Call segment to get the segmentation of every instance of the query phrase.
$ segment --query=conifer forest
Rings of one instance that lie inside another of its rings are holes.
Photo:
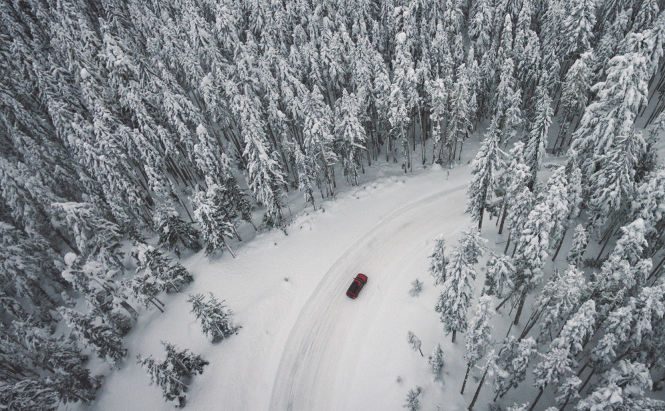
[[[600,411],[665,410],[665,14],[662,0],[0,0],[0,410],[299,410],[379,410]],[[343,294],[358,272],[370,277],[355,299]]]

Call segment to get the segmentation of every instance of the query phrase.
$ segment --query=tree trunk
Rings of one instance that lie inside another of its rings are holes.
[[[562,235],[562,237],[558,244],[556,248],[556,250],[552,258],[552,261],[556,261],[555,260],[559,253],[565,239],[565,236],[568,230],[568,227],[566,227]]]
[[[519,325],[519,319],[521,315],[526,298],[527,294],[527,290],[525,286],[522,292],[519,303],[515,318],[513,324],[517,325],[518,323]]]
[[[528,411],[533,411],[536,405],[540,399],[544,391],[543,388],[540,388],[539,392],[536,398],[535,398]]]
[[[507,208],[504,200],[504,204],[502,208],[503,212],[501,217],[500,222],[498,233],[499,234],[501,235],[503,231],[505,221],[507,214]]]
[[[472,365],[468,364],[466,370],[463,382],[461,389],[460,394],[464,394],[464,392],[468,377],[471,366]]]
[[[473,410],[473,408],[481,390],[483,386],[489,367],[489,361],[486,366],[483,374],[470,404],[469,405],[468,410]]]
[[[484,205],[481,207],[479,221],[478,226],[478,230],[480,231],[482,227],[482,225],[484,214],[485,209]]]
[[[512,232],[509,232],[509,233],[505,248],[504,249],[504,254],[507,254],[510,244],[512,235]]]
[[[455,343],[456,335],[457,331],[453,331],[452,334],[452,343]]]

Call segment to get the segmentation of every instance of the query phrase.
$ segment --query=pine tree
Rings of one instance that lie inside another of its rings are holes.
[[[531,358],[536,351],[536,341],[532,338],[527,338],[518,340],[511,336],[503,344],[493,365],[493,369],[495,374],[494,386],[495,398],[502,397],[512,388],[516,388],[525,379],[528,366]]]
[[[38,326],[33,320],[19,320],[8,324],[0,335],[0,360],[2,364],[0,372],[0,403],[11,409],[56,409],[59,404],[67,404],[79,402],[86,403],[93,401],[103,377],[91,375],[85,364],[88,358],[83,353],[73,337],[58,336]]]
[[[496,254],[492,253],[486,264],[487,269],[484,287],[484,293],[491,296],[495,296],[498,298],[503,298],[507,296],[508,292],[514,289],[514,284],[513,282],[516,274],[513,259],[506,255]]]
[[[452,340],[454,343],[457,332],[464,332],[467,328],[467,322],[466,317],[467,311],[472,295],[472,282],[475,278],[475,273],[473,270],[472,258],[461,245],[453,250],[448,267],[448,276],[443,285],[443,288],[436,306],[436,311],[440,313],[440,319],[444,326],[445,333],[452,333]]]
[[[432,373],[434,374],[435,380],[441,379],[442,371],[444,364],[444,353],[440,345],[441,344],[437,344],[434,349],[432,353],[428,358],[428,362],[431,368]]]
[[[89,346],[94,349],[98,357],[108,362],[114,366],[126,356],[127,351],[122,345],[122,339],[108,326],[95,321],[95,317],[80,313],[72,309],[61,307],[59,311],[75,335],[82,340]]]
[[[198,374],[202,374],[205,366],[209,364],[206,360],[188,350],[179,350],[174,345],[163,342],[162,343],[166,351],[166,356],[164,360],[160,362],[156,360],[151,356],[145,357],[138,355],[136,360],[140,366],[145,369],[149,376],[152,384],[158,385],[162,388],[162,392],[165,399],[174,403],[176,407],[184,407],[186,403],[188,386],[192,377]]]
[[[334,177],[332,173],[332,167],[338,160],[337,156],[333,149],[334,141],[334,124],[333,113],[331,109],[324,101],[323,96],[318,87],[314,86],[303,105],[310,108],[304,112],[305,117],[303,127],[304,164],[315,165],[316,179],[317,185],[325,185],[326,196],[331,196],[334,192]]]
[[[402,152],[403,162],[402,167],[405,172],[411,169],[411,159],[407,132],[407,128],[411,120],[411,112],[415,107],[414,103],[416,99],[416,78],[415,71],[413,67],[413,59],[409,50],[407,42],[408,38],[406,32],[399,32],[395,37],[396,44],[393,65],[393,77],[390,94],[390,114],[389,119],[392,129],[391,134],[397,137]]]
[[[409,295],[413,297],[417,297],[422,291],[423,287],[423,283],[419,279],[415,279],[411,284],[411,288],[409,291]]]
[[[581,400],[576,406],[576,410],[583,411],[600,409],[607,410],[640,409],[659,409],[665,406],[663,401],[653,399],[645,396],[646,392],[651,389],[652,385],[651,375],[647,367],[643,364],[626,360],[620,360],[614,368],[604,374],[597,388],[587,397]]]
[[[420,396],[422,393],[422,388],[417,386],[409,391],[406,398],[406,401],[403,407],[404,408],[410,411],[416,411],[420,410]]]
[[[492,301],[491,297],[486,295],[480,297],[476,313],[471,321],[470,329],[465,341],[465,352],[464,357],[467,364],[467,368],[461,390],[463,395],[469,372],[485,355],[491,340],[491,336],[492,328],[488,322],[491,318],[490,305]]]
[[[261,105],[253,97],[237,94],[234,103],[235,109],[240,115],[240,120],[244,145],[243,157],[247,163],[247,172],[249,188],[254,193],[255,199],[267,209],[263,220],[270,226],[280,226],[282,222],[282,205],[283,187],[285,183],[284,173],[280,164],[276,159],[278,154],[268,145],[265,129],[265,125],[256,107]]]
[[[184,287],[193,281],[193,277],[183,266],[176,262],[173,262],[159,250],[144,244],[138,244],[132,252],[137,268],[137,272],[145,278],[154,278],[156,283],[161,284],[161,290],[170,293],[180,292]]]
[[[561,97],[557,108],[563,112],[562,121],[559,133],[553,148],[561,150],[568,145],[567,134],[575,118],[578,118],[578,113],[583,111],[586,107],[591,88],[592,74],[590,64],[592,57],[591,51],[586,51],[579,56],[572,65],[566,74],[562,86]]]
[[[337,103],[336,111],[335,134],[337,138],[337,144],[339,155],[343,160],[344,172],[347,179],[352,185],[358,185],[358,172],[362,165],[362,160],[361,153],[365,150],[366,132],[359,119],[359,110],[357,98],[354,94],[348,94],[345,89],[342,96]]]
[[[459,247],[464,254],[469,264],[473,265],[477,264],[484,251],[486,240],[480,236],[480,231],[472,228],[471,228],[462,232],[462,237],[459,242]]]
[[[316,211],[316,207],[314,197],[314,188],[316,184],[316,167],[312,160],[306,157],[304,153],[299,149],[296,149],[295,153],[296,163],[296,167],[298,175],[298,189],[303,192],[305,201],[311,203],[312,206]]]
[[[216,184],[211,184],[206,192],[201,191],[196,194],[193,200],[194,204],[194,215],[199,225],[202,237],[206,245],[206,252],[210,254],[222,248],[226,248],[231,255],[235,257],[235,255],[228,243],[228,239],[235,238],[239,238],[231,213],[230,200],[227,192],[223,187]]]
[[[158,242],[159,246],[172,250],[177,256],[181,255],[182,248],[186,248],[195,251],[201,250],[201,246],[199,240],[200,233],[194,227],[180,219],[177,213],[173,208],[161,208],[156,211],[153,216],[155,231],[159,234],[159,238]]]
[[[583,258],[589,241],[589,237],[587,232],[585,228],[582,224],[576,226],[572,242],[571,247],[568,254],[567,260],[571,265],[578,266],[583,262]]]
[[[424,356],[421,347],[422,343],[421,341],[413,332],[409,331],[407,336],[407,340],[409,344],[414,351],[419,352],[421,356]]]
[[[596,22],[596,15],[595,13],[596,3],[589,0],[569,3],[573,7],[563,19],[561,28],[563,40],[562,43],[565,47],[563,51],[564,56],[574,55],[582,51],[590,48],[593,37],[593,29]]]
[[[531,170],[531,174],[535,181],[537,173],[542,164],[545,153],[549,130],[552,120],[553,113],[551,103],[551,98],[548,96],[546,88],[541,83],[536,90],[536,107],[534,120],[531,126],[525,150],[525,159]]]
[[[447,124],[449,141],[448,140],[450,156],[450,162],[460,155],[463,143],[467,137],[472,127],[471,119],[473,116],[469,105],[471,101],[470,88],[467,67],[462,63],[457,69],[456,74],[457,80],[452,88],[449,96],[450,112],[449,119]]]
[[[539,320],[539,340],[544,340],[547,335],[550,340],[556,336],[561,329],[565,322],[579,305],[583,297],[588,291],[588,287],[582,272],[573,266],[569,266],[567,270],[562,274],[555,272],[551,279],[546,283],[541,294],[537,300],[536,305],[540,309],[531,317]],[[529,327],[536,323],[535,320],[525,327],[525,331],[528,331]]]
[[[529,184],[532,180],[529,168],[525,163],[524,154],[524,144],[518,141],[510,152],[511,161],[506,170],[501,177],[501,183],[505,191],[503,199],[503,212],[499,228],[499,233],[502,233],[504,224],[507,220],[508,224],[509,234],[504,253],[507,252],[510,245],[510,240],[518,236],[532,207],[534,200],[534,196],[529,188]]]
[[[430,116],[432,123],[432,135],[434,140],[433,157],[434,162],[441,164],[445,156],[444,150],[451,145],[447,138],[449,134],[446,125],[449,117],[448,98],[451,91],[447,89],[446,81],[441,78],[436,78],[435,80],[428,82],[426,88],[431,105]],[[450,153],[447,158],[450,158]]]
[[[468,190],[469,201],[466,211],[470,213],[473,221],[477,221],[479,230],[481,229],[485,210],[488,205],[493,199],[494,192],[497,188],[498,170],[503,167],[502,153],[498,146],[499,145],[497,126],[493,120],[483,143],[472,164],[472,180]]]
[[[551,211],[545,201],[537,204],[529,214],[521,233],[516,246],[516,267],[519,274],[516,278],[515,285],[521,292],[517,311],[514,322],[517,324],[526,298],[527,292],[537,285],[542,278],[544,265],[547,258],[550,240],[550,234],[553,225]]]
[[[430,273],[434,279],[434,285],[440,285],[445,282],[447,275],[447,266],[449,261],[445,254],[445,240],[442,234],[435,239],[435,246],[429,258],[430,260],[430,265],[429,269]]]
[[[112,249],[121,240],[123,235],[119,226],[100,215],[94,205],[89,203],[82,203],[69,202],[65,203],[55,203],[51,206],[60,212],[62,220],[60,224],[66,226],[67,230],[71,232],[75,241],[78,250],[85,256],[98,254],[104,249]]]
[[[206,301],[203,294],[198,294],[190,295],[188,300],[192,305],[191,311],[200,322],[204,333],[210,337],[214,343],[229,337],[234,334],[239,330],[240,326],[235,325],[232,321],[232,311],[225,306],[223,301],[220,301],[210,292]]]

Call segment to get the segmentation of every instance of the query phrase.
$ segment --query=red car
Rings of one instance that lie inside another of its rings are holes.
[[[355,278],[347,290],[346,294],[349,298],[353,299],[357,298],[358,294],[359,294],[363,287],[367,283],[368,277],[360,272]]]

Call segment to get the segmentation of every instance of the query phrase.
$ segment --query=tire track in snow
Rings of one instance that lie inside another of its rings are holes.
[[[422,242],[406,245],[397,240],[415,238],[428,241],[428,233],[438,233],[442,229],[438,222],[442,217],[432,218],[432,213],[445,213],[444,221],[463,212],[464,203],[447,204],[445,199],[467,187],[467,184],[460,184],[423,197],[395,210],[385,217],[362,238],[357,241],[344,252],[322,278],[304,305],[288,337],[274,381],[270,403],[270,410],[315,410],[334,409],[332,402],[342,399],[346,393],[340,390],[350,378],[343,378],[342,369],[346,375],[353,373],[354,364],[339,364],[342,357],[353,357],[348,351],[362,345],[362,338],[355,338],[346,331],[361,330],[355,334],[362,334],[363,327],[357,327],[358,322],[368,322],[370,317],[376,314],[372,309],[383,305],[381,290],[397,279],[389,277],[391,263],[395,268],[417,247],[422,247]],[[347,299],[344,292],[355,273],[364,271],[369,275],[369,282],[358,299],[354,301]],[[453,220],[450,224],[459,229],[465,223],[464,219]]]

